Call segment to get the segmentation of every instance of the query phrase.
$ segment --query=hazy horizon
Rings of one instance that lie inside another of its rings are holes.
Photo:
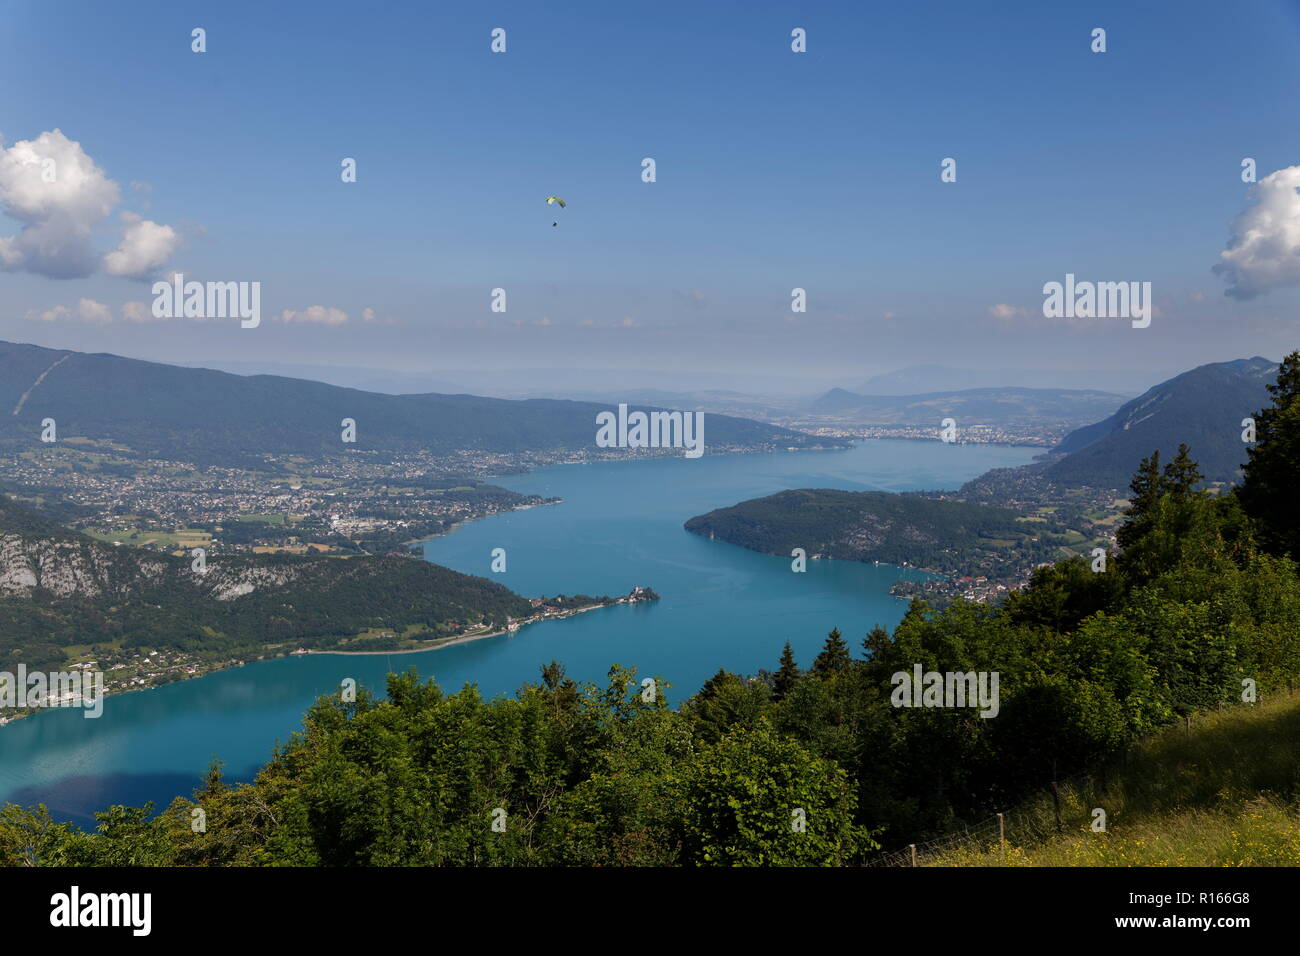
[[[984,369],[929,365],[905,366],[867,378],[805,378],[760,376],[704,370],[671,370],[648,368],[609,368],[605,369],[522,367],[431,369],[380,368],[345,364],[304,364],[268,361],[210,359],[197,361],[171,362],[107,349],[103,351],[123,358],[220,371],[242,376],[269,375],[301,379],[389,394],[425,392],[459,393],[504,397],[531,397],[616,394],[620,391],[655,392],[680,395],[713,393],[752,397],[809,398],[837,388],[865,395],[899,396],[989,388],[1018,388],[1106,392],[1131,398],[1189,369],[1152,370],[1102,369],[1067,371],[1048,369]],[[55,348],[31,341],[13,344]],[[1221,360],[1231,361],[1253,357],[1243,355]]]

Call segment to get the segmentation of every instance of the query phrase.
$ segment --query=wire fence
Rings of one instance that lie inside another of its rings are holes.
[[[924,861],[948,853],[957,848],[971,848],[988,849],[1005,840],[1005,828],[1010,815],[1003,812],[976,824],[964,827],[931,840],[911,845],[901,850],[884,853],[869,861],[868,865],[882,867],[902,867],[923,865]]]
[[[971,853],[988,852],[1000,846],[1015,845],[1023,846],[1043,842],[1063,832],[1065,825],[1059,808],[1070,805],[1074,796],[1094,792],[1099,780],[1088,773],[1055,782],[1053,800],[1043,800],[1017,810],[998,813],[975,823],[967,824],[927,841],[921,841],[898,850],[883,853],[867,862],[869,866],[892,867],[920,866],[958,850]]]
[[[909,845],[901,849],[881,853],[867,862],[868,866],[891,867],[919,866],[954,851],[985,852],[1001,845],[1030,845],[1044,842],[1064,831],[1062,810],[1081,799],[1107,792],[1109,775],[1128,764],[1131,755],[1144,741],[1135,741],[1106,766],[1064,777],[1044,786],[1042,799],[1025,801],[1015,812],[1002,812],[928,840]],[[1190,734],[1196,715],[1186,714],[1177,725]],[[1294,684],[1288,683],[1286,697],[1293,697],[1295,690]],[[1145,739],[1150,740],[1172,729],[1165,728]],[[1218,712],[1244,705],[1226,706],[1219,704]]]
[[[987,852],[999,846],[1027,846],[1042,843],[1064,832],[1067,827],[1077,825],[1080,809],[1095,806],[1109,791],[1111,778],[1128,766],[1133,754],[1146,742],[1172,729],[1168,727],[1142,740],[1133,742],[1105,764],[1047,782],[1033,795],[1028,795],[1019,802],[1014,812],[1006,811],[958,828],[933,838],[880,854],[867,862],[868,866],[919,866],[957,850],[974,853]],[[1177,726],[1190,734],[1193,724],[1193,715],[1185,715]]]

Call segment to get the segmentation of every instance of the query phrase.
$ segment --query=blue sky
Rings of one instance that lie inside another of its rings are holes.
[[[1294,2],[1102,4],[836,3],[475,4],[41,3],[0,4],[0,133],[7,148],[58,129],[118,188],[120,202],[93,223],[92,245],[105,254],[124,240],[124,212],[173,229],[176,248],[149,273],[51,276],[18,260],[0,273],[0,338],[173,361],[288,361],[418,370],[528,367],[692,369],[848,380],[906,365],[1171,369],[1260,353],[1275,357],[1300,345],[1288,252],[1264,292],[1242,301],[1224,296],[1225,280],[1210,273],[1250,198],[1239,163],[1253,156],[1260,177],[1300,163],[1300,10]],[[131,322],[122,306],[151,300],[150,278],[175,269],[197,280],[261,281],[263,314],[348,316],[336,322]],[[1067,323],[1042,318],[1042,285],[1071,272],[1088,279],[1151,281],[1157,312],[1149,329],[1114,320]],[[790,313],[790,289],[807,288],[808,313]],[[357,158],[358,183],[340,183],[341,158]],[[491,288],[507,289],[507,314],[488,311]],[[807,29],[808,53],[790,52],[791,28]],[[0,237],[16,237],[25,223],[0,214]],[[507,53],[489,52],[492,28],[507,29]],[[957,159],[957,182],[939,182],[942,158]],[[1107,52],[1089,51],[1092,28],[1107,29]],[[192,28],[207,30],[207,53],[190,52]],[[645,156],[657,161],[657,183],[640,181]],[[542,201],[554,192],[570,202],[558,215]]]

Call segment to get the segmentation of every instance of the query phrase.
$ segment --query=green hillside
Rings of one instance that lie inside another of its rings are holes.
[[[211,370],[179,367],[103,354],[88,354],[0,342],[0,441],[37,443],[43,418],[56,419],[60,439],[79,437],[116,443],[138,454],[210,464],[235,464],[259,455],[334,454],[353,450],[392,453],[474,451],[500,453],[595,448],[596,413],[610,410],[606,404],[540,399],[518,401],[463,395],[389,395],[270,375],[242,376]],[[739,418],[709,414],[706,420],[705,445],[770,448],[846,445],[835,439],[817,439],[794,431]],[[341,443],[341,422],[346,417],[356,421],[356,443]]]
[[[342,558],[281,555],[221,555],[201,575],[192,571],[190,559],[126,547],[115,547],[62,529],[0,495],[0,660],[22,661],[32,668],[63,668],[68,661],[67,648],[91,641],[128,654],[133,650],[161,648],[210,660],[257,652],[269,645],[286,644],[316,648],[331,648],[366,631],[417,632],[425,639],[453,636],[480,625],[504,625],[507,617],[522,618],[533,612],[530,602],[499,584],[424,561],[396,556]]]
[[[1124,488],[1143,457],[1158,449],[1165,460],[1170,460],[1181,442],[1194,448],[1203,475],[1211,482],[1239,482],[1241,467],[1247,459],[1247,445],[1241,440],[1242,420],[1252,416],[1269,403],[1266,385],[1276,377],[1277,363],[1258,357],[1201,366],[1158,385],[1121,407],[1112,417],[1069,434],[1056,450],[1068,454],[1043,472],[1048,479],[1068,485],[1088,485],[1104,488]]]
[[[883,492],[855,492],[830,489],[798,489],[753,499],[691,518],[684,525],[688,531],[765,553],[789,557],[793,548],[802,548],[809,557],[820,555],[835,559],[906,564],[951,572],[989,571],[989,561],[1014,555],[1019,562],[1032,565],[1034,555],[1045,561],[1057,556],[1057,548],[1069,539],[1063,529],[1048,521],[1024,522],[1015,511],[986,505]]]
[[[1055,804],[1046,793],[1006,813],[1007,847],[992,842],[963,845],[925,861],[930,866],[1300,866],[1300,697],[1282,695],[1269,702],[1196,716],[1189,727],[1180,724],[1134,746],[1124,761],[1060,789],[1061,825],[1057,832]],[[1092,830],[1093,812],[1098,807],[1106,812],[1106,831]]]

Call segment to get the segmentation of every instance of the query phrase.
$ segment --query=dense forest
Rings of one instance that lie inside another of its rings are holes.
[[[829,489],[798,489],[753,499],[691,518],[685,524],[686,530],[770,554],[790,557],[794,548],[802,548],[808,557],[818,555],[841,560],[874,561],[925,568],[953,575],[1009,576],[1018,569],[1059,558],[1061,545],[1071,540],[1066,526],[1045,516],[1029,523],[1015,511],[985,504],[885,492],[858,492]]]
[[[330,648],[366,629],[403,630],[417,626],[429,640],[456,634],[481,623],[503,626],[507,617],[522,618],[534,613],[529,601],[501,585],[426,562],[397,557],[301,559],[287,556],[257,558],[258,569],[300,569],[305,572],[284,587],[267,586],[230,601],[219,600],[184,584],[183,576],[145,589],[125,600],[56,596],[38,591],[30,598],[0,597],[0,659],[22,660],[32,669],[61,669],[68,666],[64,646],[84,644],[87,634],[94,634],[96,644],[112,643],[122,651],[140,648],[173,650],[214,660],[264,652],[267,645],[290,643],[309,648]],[[251,559],[232,557],[225,561],[254,565]]]
[[[386,696],[324,697],[307,713],[302,732],[274,754],[252,784],[229,785],[216,765],[193,793],[155,816],[153,808],[108,807],[91,834],[51,820],[43,808],[6,807],[0,815],[0,861],[12,864],[165,865],[840,865],[867,862],[878,848],[898,847],[1003,808],[1069,775],[1106,764],[1136,741],[1189,713],[1283,696],[1300,674],[1300,530],[1293,484],[1300,467],[1300,352],[1282,364],[1238,491],[1210,496],[1186,445],[1167,463],[1152,453],[1138,469],[1117,555],[1098,573],[1078,559],[1039,569],[1029,586],[996,608],[959,602],[939,613],[916,601],[892,634],[875,629],[856,647],[834,631],[816,659],[801,667],[788,648],[771,671],[747,678],[721,670],[676,710],[669,707],[665,686],[615,666],[605,686],[575,684],[554,662],[514,696],[483,701],[472,685],[451,694],[410,674],[390,677]],[[892,676],[920,664],[926,671],[999,672],[1001,703],[995,720],[969,708],[894,707]],[[1294,808],[1300,792],[1272,794]]]

